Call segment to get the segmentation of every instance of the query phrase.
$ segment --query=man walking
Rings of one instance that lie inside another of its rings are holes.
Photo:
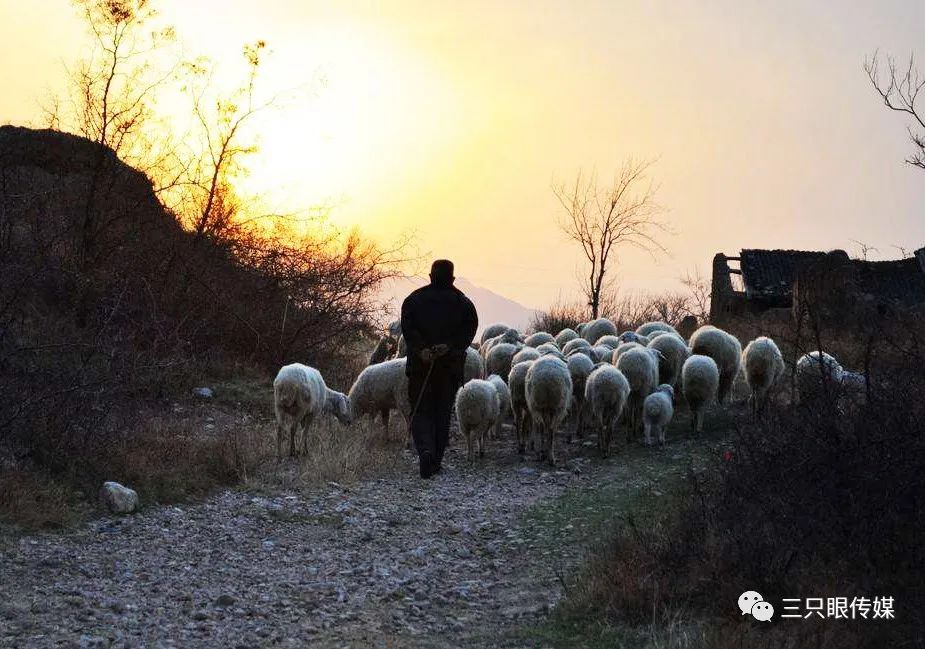
[[[448,441],[451,413],[456,392],[463,382],[463,374],[467,350],[475,335],[478,325],[477,314],[473,303],[454,285],[454,266],[450,260],[435,260],[432,265],[429,284],[414,291],[403,302],[401,312],[401,326],[407,349],[406,373],[409,378],[409,396],[413,413],[411,425],[414,443],[420,459],[420,476],[425,479],[440,471],[442,460]]]

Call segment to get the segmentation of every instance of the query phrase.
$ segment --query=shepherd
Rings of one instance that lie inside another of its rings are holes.
[[[418,454],[421,478],[427,479],[440,471],[448,441],[451,413],[456,392],[462,384],[467,350],[474,338],[478,325],[476,309],[470,299],[454,285],[454,265],[450,260],[441,259],[433,262],[430,273],[430,283],[412,292],[403,302],[401,312],[401,325],[407,348],[406,374],[409,378],[409,398],[413,408],[411,423],[413,441]]]

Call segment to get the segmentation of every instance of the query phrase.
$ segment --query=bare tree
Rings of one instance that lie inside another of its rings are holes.
[[[174,68],[160,69],[152,54],[174,39],[173,28],[149,29],[157,14],[146,0],[77,0],[76,4],[91,37],[89,52],[69,72],[69,87],[64,95],[54,97],[45,109],[45,121],[50,128],[74,132],[100,145],[90,179],[81,225],[81,253],[85,259],[94,256],[99,230],[113,224],[100,222],[99,206],[110,149],[120,159],[148,173],[161,162],[160,153],[167,138],[160,138],[161,147],[142,135],[153,117],[153,104],[156,90],[171,78]]]
[[[655,200],[656,188],[648,176],[654,161],[640,161],[629,158],[620,169],[611,185],[601,187],[594,172],[587,178],[579,172],[573,184],[555,184],[553,190],[564,211],[559,223],[561,228],[569,238],[580,245],[588,264],[585,275],[581,280],[581,288],[591,308],[592,319],[600,316],[602,296],[613,281],[612,269],[619,246],[629,245],[653,253],[666,251],[657,238],[657,234],[669,232],[669,227],[658,217],[664,210]]]
[[[922,106],[915,106],[919,95],[925,84],[925,79],[914,64],[914,56],[910,56],[907,64],[900,66],[893,57],[888,56],[885,61],[881,61],[879,51],[865,61],[864,69],[872,85],[889,109],[904,114],[912,119],[913,125],[907,127],[910,139],[915,147],[914,152],[905,160],[909,164],[925,170],[925,113]]]

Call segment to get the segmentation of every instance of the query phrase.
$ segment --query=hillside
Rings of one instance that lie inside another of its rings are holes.
[[[476,285],[464,277],[459,277],[454,284],[474,302],[479,318],[479,332],[486,326],[493,323],[502,322],[523,331],[527,329],[532,317],[537,311],[485,288]],[[380,290],[379,296],[382,301],[390,304],[389,315],[394,318],[398,317],[402,300],[412,291],[427,283],[426,278],[406,276],[385,281]]]

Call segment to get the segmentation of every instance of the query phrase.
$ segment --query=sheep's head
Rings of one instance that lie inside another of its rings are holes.
[[[662,384],[657,387],[656,392],[662,392],[668,395],[669,398],[674,399],[674,388],[669,384]]]
[[[325,410],[334,416],[342,425],[351,425],[353,418],[352,408],[348,397],[342,393],[334,391],[329,391],[325,406]]]

